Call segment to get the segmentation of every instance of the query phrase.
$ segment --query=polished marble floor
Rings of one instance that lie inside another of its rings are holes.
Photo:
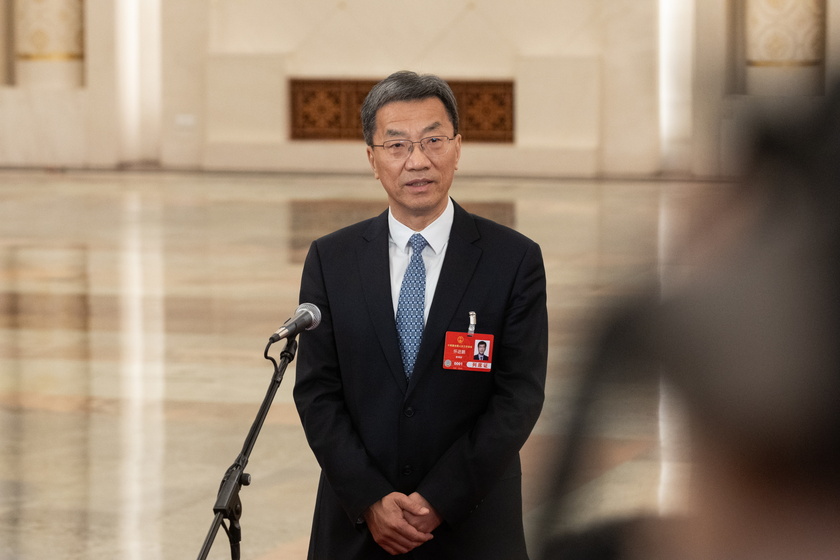
[[[0,560],[85,559],[170,560],[197,557],[213,518],[212,509],[220,479],[239,452],[271,379],[272,365],[262,356],[267,338],[296,309],[302,242],[342,225],[360,205],[384,210],[382,188],[369,176],[112,172],[50,172],[0,171]],[[556,450],[560,449],[589,327],[604,305],[680,267],[675,249],[727,188],[725,184],[670,180],[577,180],[458,178],[451,195],[466,207],[500,208],[513,226],[542,244],[549,282],[550,362],[546,407],[524,451],[526,529],[533,540]],[[604,396],[602,404],[611,413],[589,434],[599,452],[575,488],[573,523],[679,506],[678,476],[688,467],[682,456],[664,454],[662,396],[657,387],[636,387]],[[300,428],[291,398],[295,362],[291,362],[247,467],[254,483],[242,490],[242,559],[304,559],[318,471]],[[225,533],[219,532],[209,558],[230,558]],[[305,207],[307,221],[295,218]]]

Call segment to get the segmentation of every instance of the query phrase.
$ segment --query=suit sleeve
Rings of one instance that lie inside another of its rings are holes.
[[[470,431],[460,436],[435,465],[417,489],[450,524],[464,519],[480,502],[511,465],[535,425],[543,405],[548,346],[545,272],[539,245],[532,243],[522,256],[507,304],[504,329],[496,339],[493,359],[494,391],[486,410],[477,420]]]
[[[294,398],[308,442],[351,522],[356,522],[370,505],[394,490],[391,485],[371,461],[354,426],[346,407],[336,346],[329,297],[326,290],[317,242],[312,244],[305,262],[302,278],[300,299],[314,304],[321,310],[322,318],[318,328],[301,334],[294,392]]]

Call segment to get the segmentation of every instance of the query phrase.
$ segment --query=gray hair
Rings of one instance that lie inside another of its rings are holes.
[[[361,108],[361,117],[364,139],[367,145],[373,145],[373,138],[376,127],[376,117],[378,110],[389,103],[397,101],[412,101],[436,97],[442,101],[454,128],[454,135],[458,135],[459,127],[459,121],[457,103],[454,94],[447,82],[437,76],[429,74],[422,75],[409,71],[400,71],[392,74],[374,86],[365,98]]]

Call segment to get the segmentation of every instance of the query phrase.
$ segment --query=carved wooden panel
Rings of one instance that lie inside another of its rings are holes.
[[[464,140],[478,142],[513,142],[513,82],[487,82],[451,81],[450,84],[458,102],[461,130]]]
[[[359,113],[364,98],[376,82],[375,80],[324,80],[294,79],[290,82],[291,114],[291,139],[362,139],[362,134]],[[462,135],[466,141],[479,142],[513,142],[513,81],[463,81],[451,80],[450,84],[458,102]]]
[[[362,133],[359,112],[363,100],[369,90],[375,85],[376,81],[330,80],[308,80],[294,79],[290,81],[291,99],[291,139],[362,139]]]

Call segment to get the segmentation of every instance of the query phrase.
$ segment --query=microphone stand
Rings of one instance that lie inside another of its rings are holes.
[[[251,475],[244,472],[251,453],[275,395],[282,381],[287,366],[294,358],[297,348],[295,337],[289,337],[281,356],[279,365],[267,352],[274,341],[270,339],[263,356],[274,364],[274,372],[271,383],[241,451],[234,462],[227,470],[221,482],[216,502],[213,508],[215,515],[197,560],[206,560],[220,526],[223,527],[229,538],[232,560],[240,560],[241,527],[239,522],[242,512],[242,506],[239,494],[241,487],[251,485]],[[223,523],[224,519],[228,519],[228,526]]]

